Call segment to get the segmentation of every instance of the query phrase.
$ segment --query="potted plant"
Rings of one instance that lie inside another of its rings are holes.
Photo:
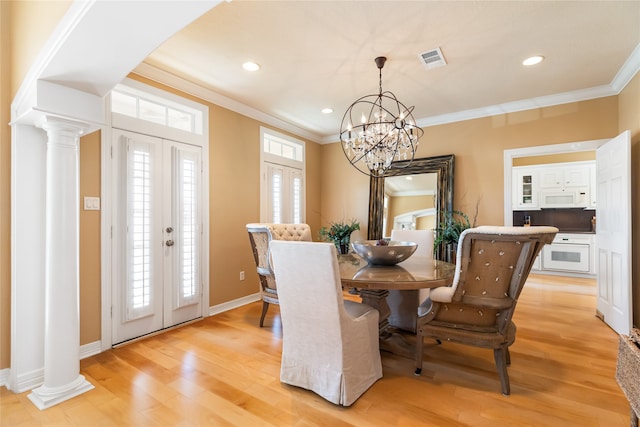
[[[463,211],[454,210],[452,211],[442,211],[440,223],[435,230],[434,249],[437,253],[444,253],[444,260],[450,262],[455,262],[456,256],[457,244],[460,236],[463,231],[471,227],[468,216]]]
[[[321,227],[319,231],[320,239],[323,241],[333,242],[340,254],[347,254],[349,251],[349,246],[351,233],[356,230],[360,230],[359,222],[353,219],[349,222],[331,223],[329,227]]]

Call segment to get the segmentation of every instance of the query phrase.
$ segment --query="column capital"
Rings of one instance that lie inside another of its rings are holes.
[[[39,118],[35,123],[36,127],[42,128],[44,130],[48,133],[63,134],[69,137],[79,137],[87,133],[91,127],[88,123],[76,121],[50,115],[46,115]]]

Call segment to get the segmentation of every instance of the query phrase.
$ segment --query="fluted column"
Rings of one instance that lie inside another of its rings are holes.
[[[38,125],[47,132],[46,175],[45,274],[45,308],[44,385],[33,390],[28,397],[39,409],[45,409],[94,388],[79,372],[80,347],[79,336],[79,145],[80,137],[88,128],[81,123],[51,117],[47,117]]]

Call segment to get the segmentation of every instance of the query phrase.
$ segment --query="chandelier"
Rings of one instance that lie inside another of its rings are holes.
[[[367,95],[358,99],[348,108],[343,117],[340,130],[340,139],[343,150],[350,163],[362,173],[376,177],[384,177],[391,168],[399,168],[392,162],[400,160],[406,160],[401,167],[407,167],[414,158],[418,145],[418,141],[424,131],[416,125],[412,113],[414,107],[407,107],[398,100],[392,92],[382,90],[382,69],[386,61],[386,57],[376,57],[375,62],[379,70],[379,93],[375,95]]]

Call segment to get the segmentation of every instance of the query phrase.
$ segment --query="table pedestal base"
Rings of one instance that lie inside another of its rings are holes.
[[[380,339],[379,344],[381,350],[387,351],[397,355],[412,359],[412,361],[415,357],[415,344],[408,341],[405,336],[397,332],[396,329],[389,325],[388,319],[391,313],[389,306],[386,300],[386,296],[390,293],[386,290],[370,289],[360,289],[360,295],[362,299],[362,303],[366,304],[378,310],[379,314],[379,333]]]

